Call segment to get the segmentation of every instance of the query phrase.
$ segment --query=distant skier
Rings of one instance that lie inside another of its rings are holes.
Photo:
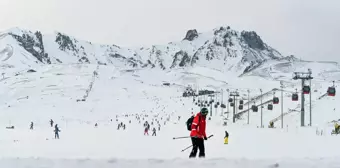
[[[153,130],[152,136],[156,136],[156,128],[153,128],[152,132]]]
[[[148,128],[146,126],[144,130],[144,135],[149,135],[148,132]]]
[[[96,124],[95,122],[95,128],[99,127],[98,126],[97,122]]]
[[[229,133],[226,131],[225,131],[224,144],[228,144]]]
[[[33,130],[33,125],[34,125],[32,121],[30,124],[30,129]]]
[[[53,127],[54,122],[51,118],[50,123],[51,127]]]
[[[335,129],[335,134],[339,134],[340,125],[337,123],[336,122],[334,127],[335,127],[334,131]]]
[[[59,139],[59,134],[60,130],[57,124],[55,126],[55,131],[54,129],[55,135],[55,139]]]

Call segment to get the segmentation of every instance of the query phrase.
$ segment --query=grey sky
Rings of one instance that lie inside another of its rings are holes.
[[[340,0],[0,0],[0,31],[13,27],[21,27],[34,30],[38,29],[46,33],[50,33],[56,30],[86,40],[99,43],[116,44],[122,46],[136,46],[166,43],[170,41],[177,41],[182,39],[188,29],[196,28],[200,33],[222,25],[229,25],[236,30],[255,30],[269,44],[284,54],[293,54],[304,59],[321,60],[333,60],[340,61],[338,53],[340,34]]]

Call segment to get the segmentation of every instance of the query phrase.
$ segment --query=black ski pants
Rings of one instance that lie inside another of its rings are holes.
[[[204,139],[202,138],[191,137],[193,147],[191,152],[189,158],[195,158],[197,154],[197,150],[199,149],[199,157],[205,157],[205,150],[204,143]]]

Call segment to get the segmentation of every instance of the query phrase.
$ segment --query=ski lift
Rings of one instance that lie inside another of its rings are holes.
[[[251,109],[252,109],[253,112],[258,112],[258,107],[256,105],[252,105]]]
[[[221,104],[220,108],[221,107],[222,108],[226,108],[226,105],[225,104]]]
[[[292,96],[292,101],[298,101],[298,94],[297,93],[293,93]]]
[[[239,110],[243,110],[243,105],[241,103],[239,106]]]
[[[327,89],[328,96],[335,96],[336,92],[336,90],[334,84],[334,80],[333,82],[333,86],[328,88],[328,91]]]
[[[278,97],[274,97],[273,100],[273,104],[278,104],[279,102],[279,98]]]
[[[268,104],[268,108],[267,106],[268,110],[273,110],[273,104]]]
[[[303,88],[303,94],[309,94],[310,92],[310,86],[305,85]]]
[[[234,103],[230,103],[230,106],[233,107],[234,107]]]
[[[233,102],[233,100],[234,99],[230,98],[228,100],[229,103]]]
[[[244,102],[245,101],[241,100],[239,102],[240,105],[244,104]]]
[[[330,96],[335,96],[336,92],[336,91],[335,87],[329,87],[327,91],[329,97]]]

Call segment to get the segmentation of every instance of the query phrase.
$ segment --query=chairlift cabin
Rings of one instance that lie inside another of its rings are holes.
[[[279,98],[278,97],[274,97],[273,100],[273,104],[278,104],[279,102]]]
[[[269,110],[273,110],[273,104],[268,104],[267,110],[268,109]]]
[[[243,102],[245,101],[241,100],[239,102],[241,105],[245,103]]]
[[[297,97],[299,97],[297,93],[293,93],[292,96],[292,101],[298,101],[299,98]]]
[[[241,103],[239,106],[239,110],[243,110],[243,105]]]
[[[252,105],[252,107],[251,107],[253,112],[258,112],[258,107],[256,105]]]
[[[310,86],[305,85],[303,88],[303,94],[310,94]]]
[[[225,104],[221,104],[221,108],[226,108],[226,105]]]
[[[333,87],[329,87],[327,91],[328,96],[335,96],[336,92],[336,90],[334,86]]]
[[[233,102],[233,100],[234,99],[230,98],[228,100],[229,103]]]

